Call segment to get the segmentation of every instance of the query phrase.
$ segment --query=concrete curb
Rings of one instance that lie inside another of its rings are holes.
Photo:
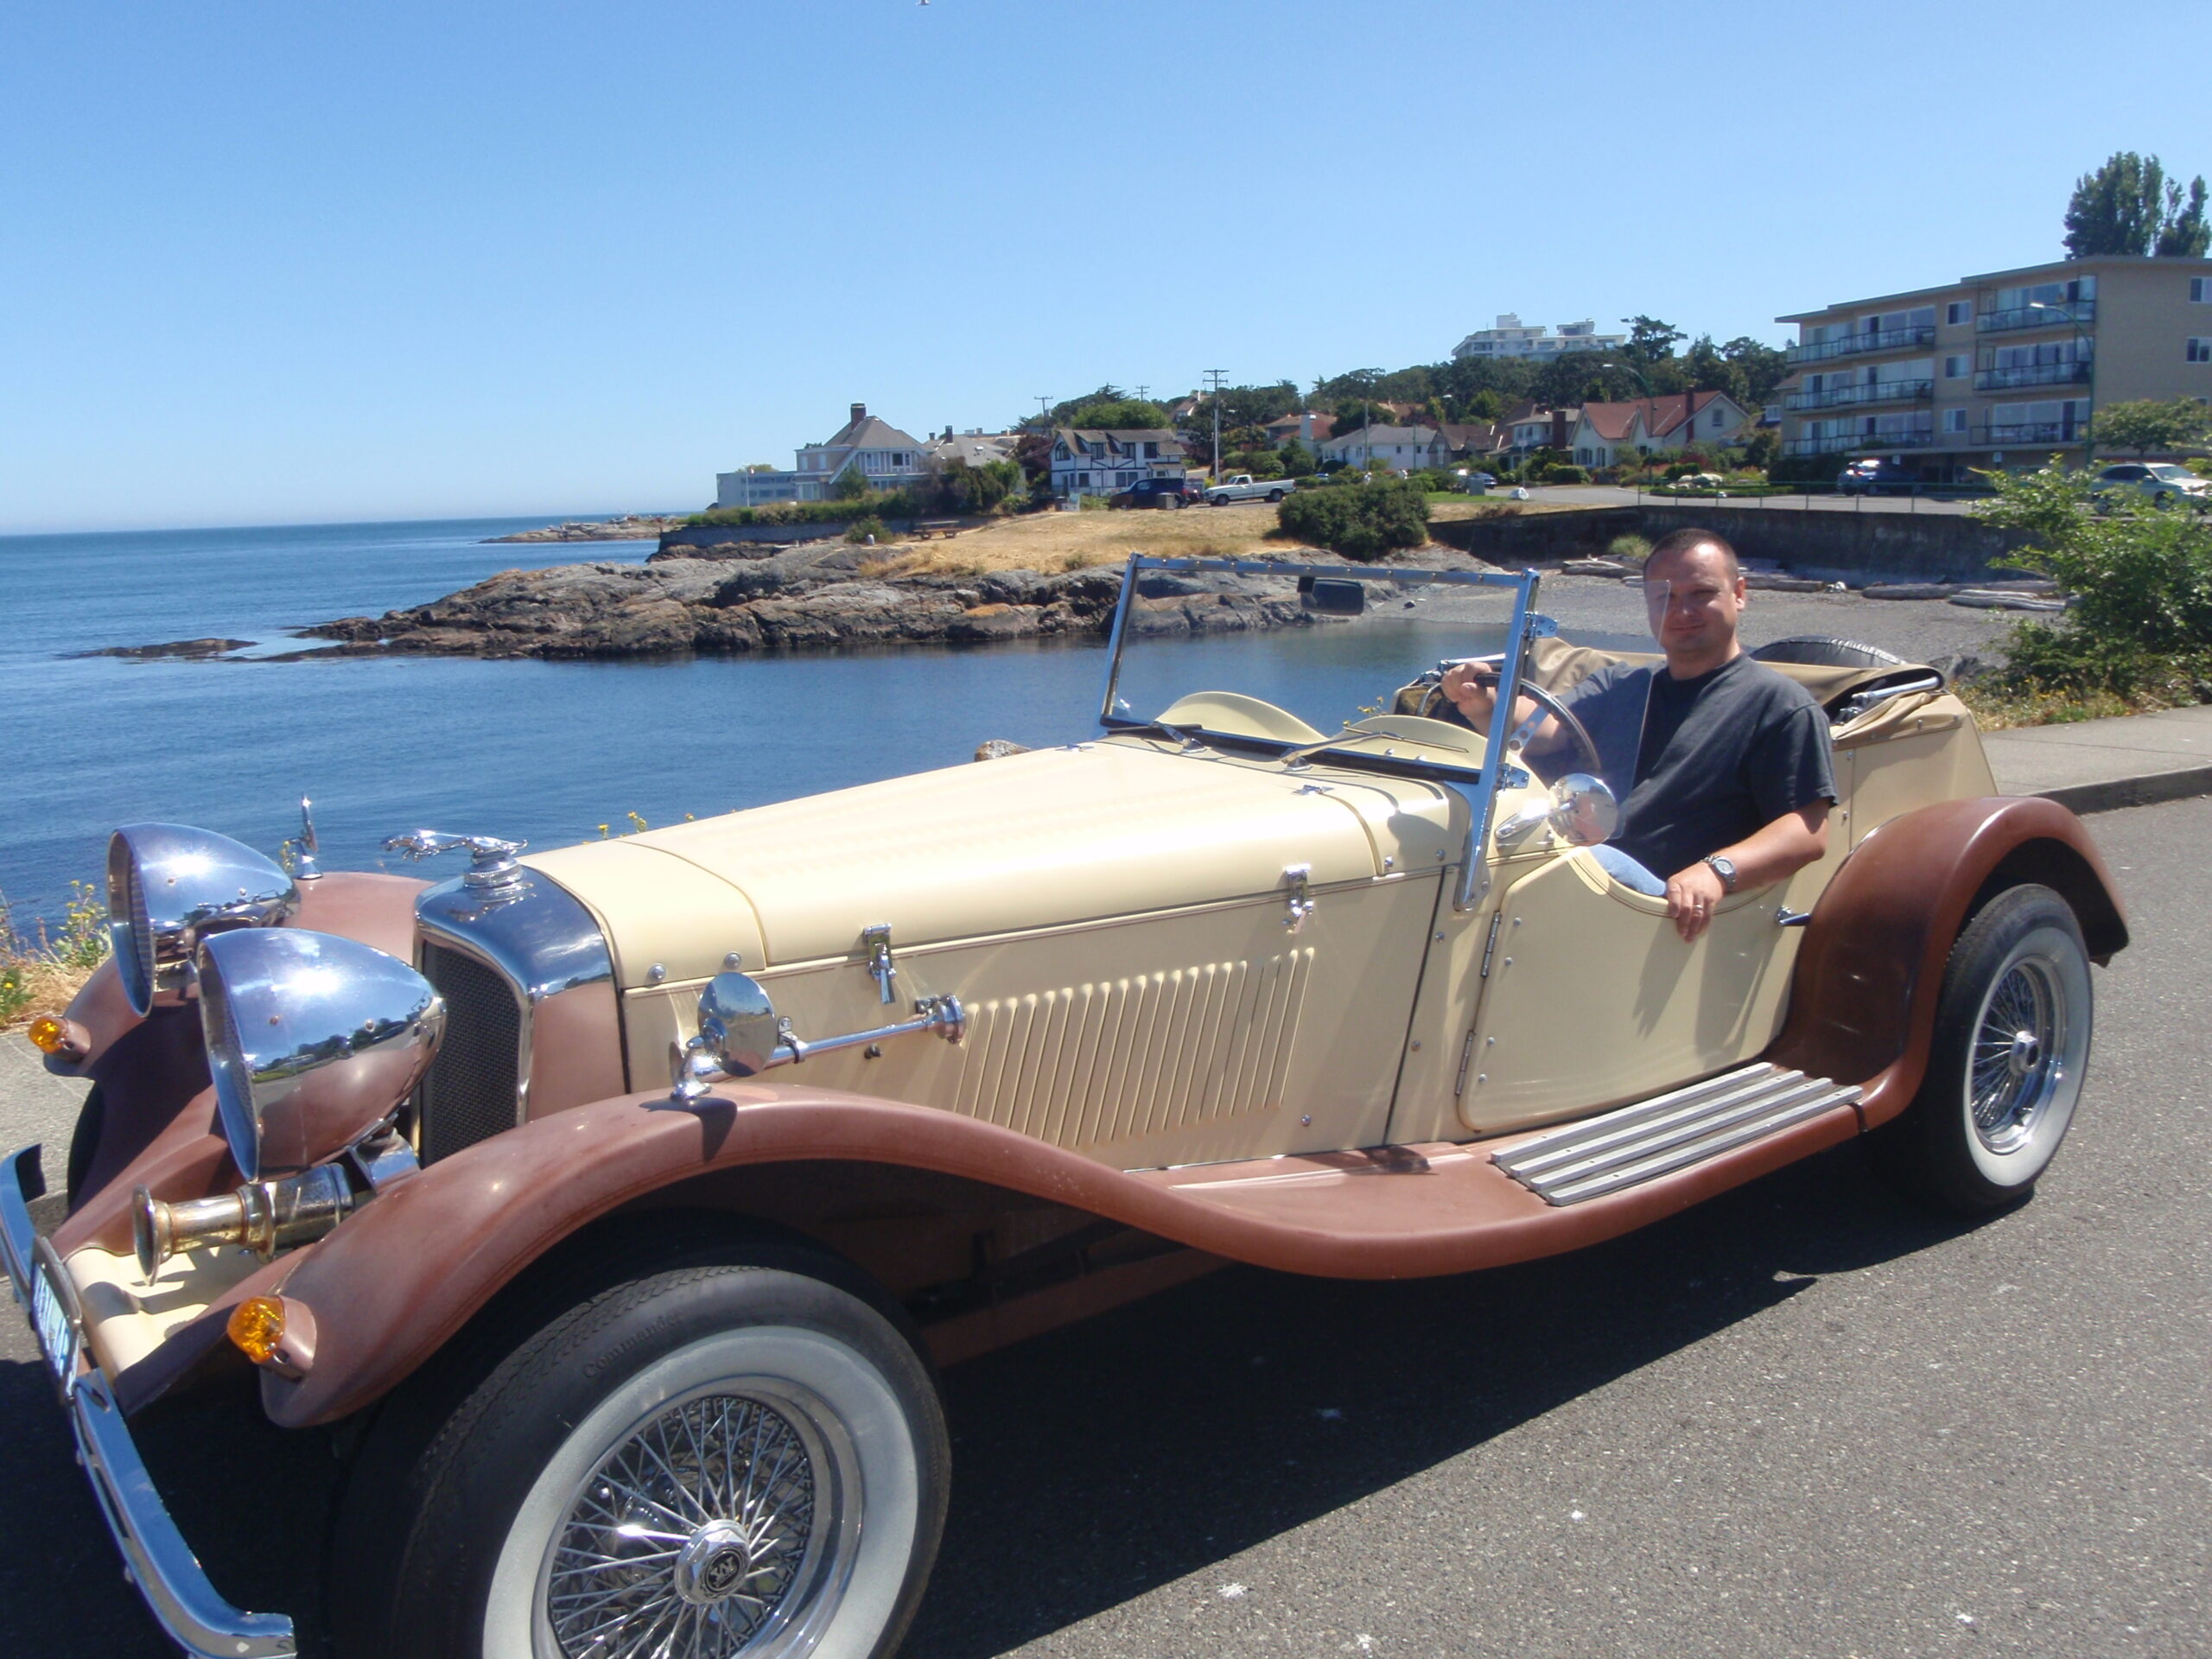
[[[2189,767],[2035,791],[2082,815],[2164,803],[2212,794],[2212,766]]]

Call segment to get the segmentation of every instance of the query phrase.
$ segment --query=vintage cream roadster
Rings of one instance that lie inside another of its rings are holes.
[[[349,1463],[328,1574],[331,1636],[341,1654],[505,1658],[889,1653],[922,1597],[946,1507],[949,1446],[933,1368],[1236,1262],[1355,1279],[1461,1273],[1604,1241],[1861,1134],[1933,1197],[1973,1210],[2024,1196],[2056,1153],[2081,1092],[2093,1014],[2089,970],[2126,944],[2120,904],[2082,824],[2049,800],[1997,798],[1971,717],[1935,671],[1827,642],[1771,653],[1828,711],[1840,795],[1826,858],[1780,888],[1735,893],[1694,944],[1589,853],[1610,821],[1593,756],[1540,776],[1507,715],[1522,690],[1545,706],[1605,657],[1556,639],[1522,575],[1132,559],[1116,611],[1098,731],[1085,741],[529,856],[489,836],[404,835],[395,851],[470,860],[456,880],[318,871],[310,830],[282,864],[216,833],[150,823],[118,830],[109,852],[114,959],[41,1035],[51,1068],[94,1083],[54,1198],[36,1147],[0,1172],[0,1242],[130,1574],[169,1633],[209,1659],[291,1653],[291,1620],[230,1605],[180,1537],[133,1445],[131,1415],[227,1368],[257,1368],[261,1406],[284,1429],[329,1427]],[[1493,605],[1503,697],[1486,733],[1437,715],[1433,677],[1345,725],[1232,691],[1145,690],[1188,658],[1141,642],[1158,588],[1297,578],[1319,610],[1357,609],[1363,581]]]

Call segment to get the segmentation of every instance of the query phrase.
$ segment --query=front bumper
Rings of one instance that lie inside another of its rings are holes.
[[[132,1580],[167,1634],[196,1659],[289,1659],[296,1653],[292,1621],[284,1616],[238,1611],[217,1593],[170,1517],[143,1463],[108,1381],[86,1347],[84,1321],[71,1281],[51,1246],[36,1233],[27,1206],[45,1190],[37,1146],[18,1151],[0,1165],[0,1254],[16,1300],[25,1309],[71,1421],[80,1459]]]

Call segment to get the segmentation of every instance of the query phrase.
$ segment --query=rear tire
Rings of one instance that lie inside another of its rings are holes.
[[[1279,490],[1269,492],[1265,499],[1270,503],[1280,503],[1283,499],[1283,492]]]
[[[2088,957],[2077,919],[2066,901],[2049,887],[2030,884],[2005,889],[1976,915],[1954,944],[1946,968],[1927,1070],[1919,1092],[1907,1111],[1877,1135],[1877,1147],[1893,1173],[1920,1195],[1954,1211],[1977,1215],[2024,1201],[2056,1154],[2075,1114],[2089,1053],[2094,1012]]]
[[[341,1654],[402,1659],[558,1659],[638,1643],[656,1654],[880,1659],[895,1649],[918,1605],[944,1527],[950,1456],[942,1408],[927,1365],[889,1317],[854,1289],[842,1264],[785,1246],[758,1249],[725,1240],[710,1255],[626,1278],[543,1323],[476,1381],[427,1376],[372,1429],[345,1500],[333,1590],[333,1627]]]

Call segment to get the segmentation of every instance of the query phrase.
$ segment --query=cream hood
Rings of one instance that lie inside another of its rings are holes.
[[[535,856],[526,860],[579,896],[607,928],[624,986],[641,985],[656,963],[670,981],[704,978],[736,950],[749,970],[856,955],[863,928],[887,922],[899,945],[976,938],[1281,891],[1287,867],[1308,865],[1316,887],[1410,868],[1409,847],[1432,868],[1446,840],[1450,809],[1443,791],[1422,783],[1304,774],[1112,740],[925,772]]]

